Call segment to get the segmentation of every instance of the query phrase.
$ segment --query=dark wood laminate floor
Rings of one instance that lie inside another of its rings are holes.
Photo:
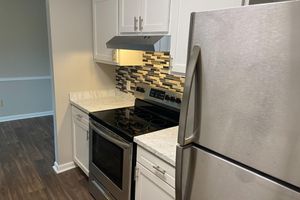
[[[74,169],[58,175],[54,172],[52,168],[54,160],[53,122],[52,117],[37,118],[15,121],[0,123],[0,200],[67,200],[93,200],[88,191],[88,178],[78,169]]]

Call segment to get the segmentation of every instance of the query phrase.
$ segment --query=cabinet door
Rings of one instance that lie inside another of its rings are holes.
[[[88,175],[89,171],[89,131],[88,126],[87,126],[81,122],[76,119],[73,119],[73,136],[74,160],[79,167]]]
[[[119,3],[119,27],[120,33],[132,33],[139,32],[138,26],[139,24],[138,20],[140,13],[140,0],[120,0]]]
[[[170,10],[171,0],[142,0],[141,13],[141,17],[138,19],[143,21],[139,21],[139,27],[140,31],[145,32],[151,32],[168,33],[169,29]]]
[[[106,42],[110,40],[114,36],[118,35],[118,0],[93,0],[93,10],[94,44],[94,58],[96,61],[111,64],[116,64],[116,57],[114,50],[106,47]]]
[[[155,199],[168,200],[174,200],[175,198],[175,189],[173,188],[154,174],[144,167],[141,164],[137,163],[136,170],[136,194],[135,199],[138,200],[151,200]]]
[[[192,12],[198,12],[211,10],[218,9],[233,7],[242,6],[243,0],[208,0],[210,1],[204,0],[179,0],[179,7],[178,20],[172,20],[172,26],[176,26],[178,27],[171,30],[177,31],[173,38],[173,33],[171,33],[172,36],[171,41],[172,45],[175,45],[175,47],[171,48],[171,57],[172,61],[171,63],[173,72],[185,73],[187,60],[187,56],[188,44],[189,34],[190,16]]]

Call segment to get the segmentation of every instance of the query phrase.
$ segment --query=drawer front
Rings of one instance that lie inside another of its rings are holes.
[[[175,200],[175,188],[172,187],[153,173],[147,169],[142,165],[139,163],[137,163],[137,168],[136,187],[136,191],[135,200]]]
[[[87,114],[79,109],[73,106],[72,107],[72,116],[73,120],[75,120],[82,124],[86,125],[88,128],[89,124],[89,118],[88,114]]]
[[[162,180],[164,181],[172,187],[175,188],[175,168],[159,158],[153,154],[149,152],[141,147],[138,146],[137,151],[137,161],[147,169],[153,173]]]

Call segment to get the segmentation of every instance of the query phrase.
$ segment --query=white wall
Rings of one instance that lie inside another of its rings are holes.
[[[49,80],[50,72],[50,66],[47,30],[46,7],[45,0],[8,0],[0,2],[0,91],[0,101],[2,100],[4,106],[0,106],[0,121],[11,118],[18,115],[28,115],[28,114],[52,111],[51,90],[51,81]],[[40,76],[48,78],[36,80]]]
[[[56,162],[60,165],[68,163],[72,161],[72,145],[71,108],[69,102],[69,93],[73,91],[77,91],[97,89],[111,89],[115,87],[114,66],[96,66],[93,61],[92,28],[92,0],[48,0],[48,15],[50,23],[51,43],[51,57],[53,73],[55,100],[56,144]]]
[[[1,27],[0,36],[0,77],[33,76],[49,76],[50,74],[49,54],[48,47],[47,26],[46,13],[45,0],[6,0],[0,2],[0,23]]]

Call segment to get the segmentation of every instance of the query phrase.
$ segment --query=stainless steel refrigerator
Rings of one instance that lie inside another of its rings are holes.
[[[192,13],[189,46],[189,57],[180,122],[176,167],[176,200],[300,200],[300,0],[287,2],[266,4],[197,13]]]

